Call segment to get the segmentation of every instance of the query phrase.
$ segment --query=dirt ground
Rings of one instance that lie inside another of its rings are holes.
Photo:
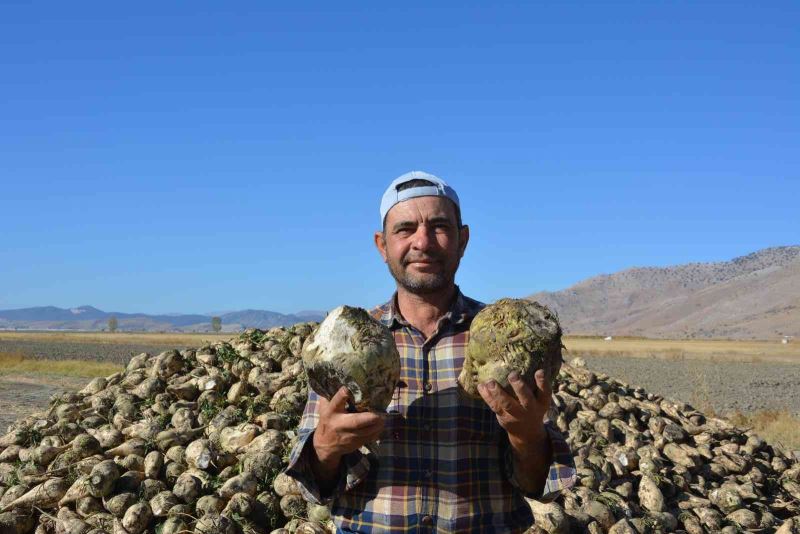
[[[0,353],[21,354],[31,358],[42,359],[63,360],[67,359],[103,361],[124,364],[130,360],[131,356],[146,352],[154,354],[171,349],[180,349],[198,345],[181,345],[162,343],[153,344],[140,342],[128,343],[102,343],[78,341],[50,341],[43,339],[20,339],[0,337]]]
[[[709,407],[719,414],[729,414],[736,411],[745,412],[764,410],[784,410],[800,415],[800,364],[726,362],[717,362],[698,360],[671,361],[654,358],[639,358],[592,356],[584,356],[587,367],[593,371],[605,373],[618,380],[644,388],[649,392],[690,403],[699,409],[707,411]]]
[[[6,428],[17,419],[38,411],[46,410],[51,396],[62,392],[75,390],[83,388],[89,380],[88,378],[74,377],[62,377],[46,375],[0,375],[0,434],[5,433]]]

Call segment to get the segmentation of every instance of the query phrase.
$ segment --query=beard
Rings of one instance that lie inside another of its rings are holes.
[[[408,270],[408,264],[416,260],[404,260],[398,264],[392,261],[387,262],[390,273],[396,281],[398,285],[410,293],[419,295],[432,294],[438,292],[447,288],[454,284],[454,278],[459,262],[457,261],[455,265],[451,268],[440,258],[425,258],[437,261],[443,266],[442,271],[429,273],[413,273]]]

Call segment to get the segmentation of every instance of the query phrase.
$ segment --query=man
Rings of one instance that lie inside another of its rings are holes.
[[[297,480],[307,501],[330,504],[337,528],[343,532],[518,532],[526,530],[533,521],[525,496],[548,501],[575,482],[575,470],[569,449],[556,429],[542,422],[550,403],[551,389],[540,370],[535,376],[536,384],[526,384],[517,377],[510,377],[517,400],[492,381],[479,387],[482,400],[471,399],[459,391],[456,380],[462,368],[470,321],[484,305],[463,295],[455,283],[455,274],[469,240],[469,227],[462,224],[459,198],[442,179],[416,170],[394,180],[384,194],[381,204],[382,231],[374,233],[375,244],[396,282],[397,291],[389,302],[371,313],[392,330],[401,358],[401,383],[386,413],[347,413],[348,390],[343,387],[329,402],[311,391],[287,473]]]

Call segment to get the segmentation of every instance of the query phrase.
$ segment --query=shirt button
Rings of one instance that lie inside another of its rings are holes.
[[[433,520],[431,516],[429,515],[424,515],[421,519],[421,521],[420,521],[423,526],[428,527],[432,525],[433,524]]]
[[[426,432],[430,432],[432,428],[430,424],[429,423],[425,423],[423,426],[424,431]]]
[[[432,476],[432,471],[428,470],[427,470],[423,473],[423,477],[426,479],[430,479]]]
[[[433,386],[431,382],[425,382],[424,387],[425,392],[431,392],[433,388]]]

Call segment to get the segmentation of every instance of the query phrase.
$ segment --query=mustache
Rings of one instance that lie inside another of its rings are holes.
[[[414,257],[408,257],[404,258],[404,264],[406,265],[413,262],[440,262],[441,258],[437,256],[416,256]]]

